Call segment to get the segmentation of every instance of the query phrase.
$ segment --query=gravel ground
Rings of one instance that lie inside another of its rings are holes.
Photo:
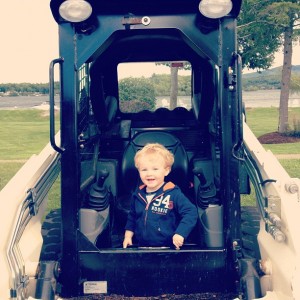
[[[198,293],[196,294],[185,294],[181,295],[169,294],[153,297],[126,297],[119,295],[112,295],[108,296],[100,295],[81,297],[76,298],[76,300],[236,300],[240,299],[235,294],[229,293],[231,294],[209,293]],[[75,300],[75,298],[70,298],[72,299],[64,299],[67,300]]]

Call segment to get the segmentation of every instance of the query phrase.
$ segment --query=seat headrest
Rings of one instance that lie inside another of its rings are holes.
[[[124,152],[122,163],[122,174],[123,186],[128,192],[132,192],[140,183],[138,172],[134,164],[134,157],[137,151],[144,147],[147,143],[158,143],[164,146],[173,153],[174,157],[174,163],[172,167],[171,173],[167,176],[166,181],[170,181],[174,182],[177,186],[183,187],[188,184],[188,157],[186,152],[180,141],[176,137],[169,133],[164,131],[148,131],[146,132],[138,133],[127,146]]]

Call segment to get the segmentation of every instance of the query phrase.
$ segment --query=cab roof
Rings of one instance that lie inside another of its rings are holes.
[[[195,13],[200,14],[199,9],[199,4],[200,0],[153,0],[149,1],[133,0],[85,0],[92,5],[93,9],[93,13],[98,15],[131,14],[155,15],[166,14],[180,14]],[[60,4],[65,0],[51,0],[51,4],[50,2],[52,12],[55,19],[58,23],[62,22],[61,17],[60,19],[58,11]],[[232,10],[229,15],[232,17],[236,18],[240,12],[241,4],[242,0],[232,0],[233,6]]]

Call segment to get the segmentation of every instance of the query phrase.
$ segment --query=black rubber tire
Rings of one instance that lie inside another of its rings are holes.
[[[260,226],[260,221],[261,217],[259,212],[257,208],[252,206],[242,206],[241,211],[241,222],[242,244],[242,250],[244,258],[250,258],[259,259],[261,258],[257,238],[259,232]]]
[[[43,246],[42,247],[40,258],[41,261],[58,261],[61,256],[61,209],[57,209],[50,211],[42,225]]]

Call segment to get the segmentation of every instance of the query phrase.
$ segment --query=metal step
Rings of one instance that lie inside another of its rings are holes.
[[[235,286],[236,274],[229,269],[226,260],[227,254],[224,249],[197,249],[194,247],[184,247],[180,250],[166,249],[141,249],[137,248],[127,249],[109,249],[94,251],[80,251],[79,256],[81,278],[85,280],[83,281],[80,288],[83,292],[93,292],[92,285],[95,290],[103,288],[102,292],[109,294],[117,294],[127,296],[152,296],[171,293],[180,294],[186,294],[206,292],[229,292],[234,290]]]

